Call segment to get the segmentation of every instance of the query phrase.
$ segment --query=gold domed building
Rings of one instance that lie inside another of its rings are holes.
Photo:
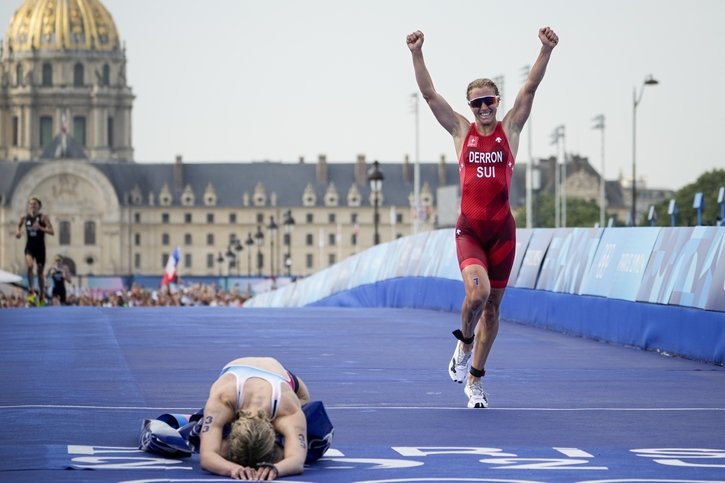
[[[16,10],[5,35],[0,56],[0,158],[21,161],[48,157],[48,149],[58,133],[67,134],[71,139],[70,144],[60,146],[61,150],[73,149],[73,157],[132,162],[131,114],[134,97],[126,82],[126,59],[113,18],[99,0],[27,0]]]
[[[60,254],[84,286],[107,275],[117,279],[124,276],[147,285],[159,282],[167,261],[177,245],[180,249],[179,274],[187,280],[239,276],[249,279],[272,275],[309,275],[379,242],[389,241],[414,232],[414,165],[408,160],[380,163],[385,178],[381,192],[374,194],[367,177],[372,164],[359,154],[355,162],[329,162],[322,153],[315,162],[241,162],[235,163],[183,162],[181,156],[162,163],[135,163],[132,141],[132,106],[135,98],[126,80],[126,54],[113,18],[99,0],[15,0],[19,5],[5,32],[0,49],[0,269],[25,275],[24,240],[15,239],[15,228],[32,195],[40,198],[57,234],[45,238],[48,261]],[[458,189],[458,166],[441,158],[440,162],[420,164],[420,199],[425,218],[416,225],[423,232],[445,224],[437,209],[436,196]],[[455,221],[456,209],[455,195],[446,195],[449,214]],[[513,189],[523,194],[523,173],[516,172]]]

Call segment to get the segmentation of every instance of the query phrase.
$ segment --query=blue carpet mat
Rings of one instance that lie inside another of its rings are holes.
[[[485,410],[466,410],[462,386],[449,381],[445,368],[455,343],[449,332],[458,326],[458,314],[423,310],[310,308],[298,309],[226,309],[218,308],[114,309],[51,307],[0,311],[0,412],[4,430],[0,445],[0,482],[153,482],[230,481],[200,470],[197,456],[185,460],[165,459],[135,450],[141,420],[166,412],[191,412],[203,405],[210,385],[225,362],[243,355],[275,356],[307,382],[313,398],[324,401],[336,429],[332,451],[303,474],[283,481],[318,482],[520,481],[535,482],[656,481],[725,481],[725,368],[587,340],[504,321],[488,364],[485,385],[492,407]]]

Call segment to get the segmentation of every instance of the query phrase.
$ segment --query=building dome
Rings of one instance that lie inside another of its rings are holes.
[[[113,18],[99,0],[25,0],[15,13],[10,23],[6,36],[6,44],[9,50],[16,53],[33,50],[44,50],[48,51],[59,50],[110,51],[119,50],[119,37]]]

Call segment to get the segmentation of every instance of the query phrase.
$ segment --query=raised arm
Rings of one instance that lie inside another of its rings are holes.
[[[415,31],[407,36],[406,41],[408,47],[411,51],[416,80],[423,98],[428,104],[434,115],[438,121],[449,133],[455,137],[460,134],[462,125],[467,126],[468,122],[464,117],[454,111],[448,103],[441,95],[436,92],[430,75],[426,66],[422,52],[422,47],[424,40],[424,34],[420,31]]]
[[[544,76],[552,52],[554,48],[558,43],[558,37],[553,30],[548,27],[544,27],[539,30],[538,36],[542,44],[540,52],[529,73],[527,79],[516,97],[513,107],[506,115],[503,121],[505,131],[510,141],[517,138],[530,114],[535,93]]]

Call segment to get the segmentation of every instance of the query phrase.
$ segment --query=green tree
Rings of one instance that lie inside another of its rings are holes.
[[[697,224],[697,213],[693,205],[695,194],[699,192],[703,193],[704,201],[704,208],[702,216],[703,225],[714,225],[720,216],[721,209],[717,202],[717,198],[720,187],[725,186],[725,169],[715,169],[701,175],[695,182],[685,186],[675,193],[675,198],[679,212],[676,218],[677,226],[693,226]],[[669,199],[655,206],[658,226],[671,226],[671,218],[668,214]]]
[[[567,198],[567,212],[566,221],[567,227],[592,227],[599,222],[599,206],[596,202],[573,198]],[[539,194],[533,201],[533,223],[535,227],[555,227],[555,212],[554,197],[546,194]],[[524,227],[526,219],[526,209],[524,205],[514,213],[518,227]],[[613,215],[606,213],[605,220]],[[615,217],[615,224],[618,222]]]

